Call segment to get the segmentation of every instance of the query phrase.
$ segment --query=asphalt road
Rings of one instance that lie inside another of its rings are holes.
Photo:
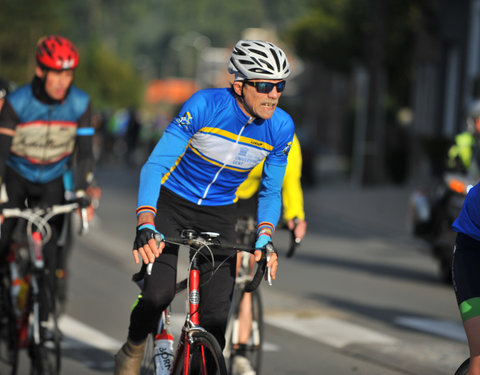
[[[408,374],[436,375],[451,374],[467,355],[467,348],[452,288],[439,282],[435,263],[422,245],[408,236],[405,230],[405,218],[408,189],[390,187],[362,190],[341,186],[306,189],[305,202],[309,224],[307,236],[292,260],[281,256],[278,278],[272,287],[261,285],[267,326],[263,371],[264,375],[303,374],[346,374],[385,375]],[[138,171],[134,169],[99,168],[98,177],[103,193],[97,217],[88,236],[77,239],[71,262],[71,279],[69,304],[61,325],[65,336],[62,374],[112,374],[114,354],[126,337],[130,307],[136,297],[137,289],[129,278],[136,269],[130,251],[134,235],[136,192]],[[289,233],[279,230],[276,235],[275,242],[281,254],[285,254]],[[181,298],[174,306],[175,320],[182,320],[184,302]],[[21,373],[27,373],[28,360],[24,355]]]

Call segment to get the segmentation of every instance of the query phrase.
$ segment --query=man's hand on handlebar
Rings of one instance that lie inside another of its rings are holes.
[[[297,243],[300,243],[301,241],[305,237],[307,228],[307,222],[304,220],[296,218],[287,221],[286,224],[289,230],[294,232],[293,233],[294,235]]]
[[[153,223],[143,223],[138,225],[136,229],[136,235],[133,248],[133,255],[135,263],[138,264],[140,263],[140,256],[145,264],[153,263],[157,257],[161,254],[165,245],[163,239],[163,235],[158,232],[155,227]],[[157,248],[157,242],[155,238],[156,234],[161,236],[162,240]]]
[[[91,204],[91,200],[84,190],[78,190],[75,192],[75,196],[73,200],[73,201],[78,203],[80,209],[81,208],[86,208],[90,206]]]
[[[260,232],[257,238],[255,245],[256,250],[255,251],[255,261],[258,262],[262,257],[262,252],[267,250],[266,249],[267,244],[272,244],[272,239],[270,234]],[[271,253],[266,266],[270,269],[270,275],[273,281],[275,280],[278,267],[278,256],[276,252]],[[265,276],[268,277],[267,273]],[[273,244],[272,247],[273,249]]]

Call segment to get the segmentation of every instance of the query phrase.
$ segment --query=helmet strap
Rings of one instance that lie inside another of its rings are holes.
[[[244,94],[243,92],[245,85],[246,84],[242,84],[241,94],[239,97],[239,102],[240,100],[242,104],[244,109],[246,110],[252,119],[256,118],[257,117],[253,114],[251,109],[250,106],[248,106],[245,100]]]
[[[65,98],[68,96],[73,83],[69,87],[63,100],[56,100],[50,97],[46,91],[45,87],[47,75],[50,69],[42,69],[45,73],[43,77],[35,76],[32,82],[32,87],[34,96],[40,101],[47,104],[58,104],[62,103]]]

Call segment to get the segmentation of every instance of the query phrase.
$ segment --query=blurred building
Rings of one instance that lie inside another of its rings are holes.
[[[411,126],[412,142],[412,159],[412,178],[416,179],[433,174],[441,173],[448,145],[456,133],[466,129],[466,110],[475,98],[480,98],[480,0],[447,1],[437,0],[426,0],[422,2],[422,19],[414,53],[414,83],[412,89],[412,97],[413,121]]]

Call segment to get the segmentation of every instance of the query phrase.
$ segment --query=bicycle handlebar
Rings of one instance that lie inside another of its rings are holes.
[[[188,231],[190,237],[165,237],[162,241],[175,244],[200,247],[213,247],[227,249],[232,249],[240,251],[245,251],[254,254],[257,249],[253,248],[250,246],[239,244],[235,244],[224,242],[220,242],[218,238],[219,234],[209,232],[195,233],[192,231]],[[268,243],[262,253],[262,257],[257,263],[257,268],[253,278],[246,284],[245,289],[247,292],[251,292],[257,288],[265,274],[266,270],[266,266],[271,255],[275,250],[272,243]],[[149,263],[146,268],[147,275],[150,275],[152,271],[153,263]],[[158,247],[162,240],[161,235],[156,235],[155,237]],[[270,271],[268,268],[268,279],[269,285],[272,285]]]
[[[30,223],[35,225],[38,229],[40,231],[44,233],[44,242],[48,241],[50,232],[50,224],[47,222],[54,216],[71,212],[79,208],[81,209],[81,213],[82,225],[80,230],[80,234],[85,234],[88,230],[88,221],[86,208],[80,208],[78,201],[59,205],[54,205],[44,208],[4,208],[0,213],[0,217],[2,218],[24,218]],[[0,238],[1,236],[1,229],[0,231]]]
[[[250,292],[254,291],[259,285],[266,272],[266,265],[272,253],[275,251],[271,243],[267,243],[265,247],[265,251],[262,251],[262,257],[258,263],[257,261],[257,268],[253,278],[245,286],[245,291]],[[270,273],[269,268],[267,271],[268,273],[267,278],[268,276],[268,281],[269,285],[272,285]]]
[[[301,239],[296,237],[295,232],[298,222],[298,218],[296,217],[292,220],[294,220],[294,227],[290,230],[290,234],[291,236],[290,241],[289,248],[286,255],[287,258],[291,258],[294,254],[297,247],[301,242]]]

